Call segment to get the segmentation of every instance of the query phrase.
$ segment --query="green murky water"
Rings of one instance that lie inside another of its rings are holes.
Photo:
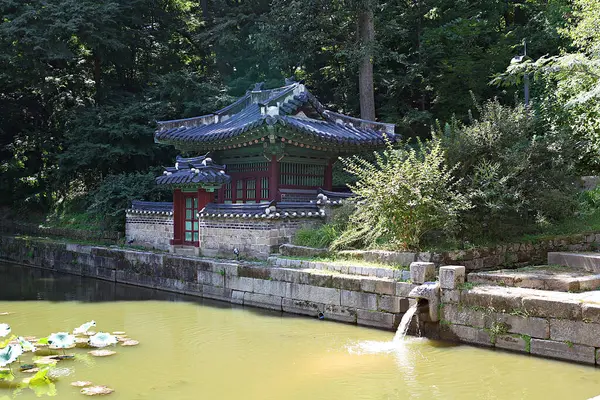
[[[203,301],[171,294],[66,275],[55,275],[33,269],[0,264],[0,312],[12,312],[7,316],[0,316],[0,322],[9,323],[16,334],[44,336],[57,331],[70,330],[91,319],[97,322],[97,330],[109,331],[122,330],[141,343],[138,347],[114,348],[118,353],[111,357],[64,361],[58,365],[69,369],[70,375],[56,382],[56,399],[85,399],[69,382],[86,380],[116,389],[107,399],[189,400],[206,399],[549,399],[586,399],[600,394],[600,369],[465,346],[452,346],[423,339],[409,339],[403,347],[393,349],[389,345],[394,333],[301,317],[291,317],[250,308],[240,308],[216,302]],[[29,388],[16,393],[12,389],[0,388],[0,400],[37,398]],[[75,353],[86,354],[86,349],[74,349]],[[18,373],[16,379],[22,379],[26,375]]]

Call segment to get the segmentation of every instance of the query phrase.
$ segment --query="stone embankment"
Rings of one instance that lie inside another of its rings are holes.
[[[29,266],[225,301],[246,306],[253,306],[391,330],[396,328],[402,316],[412,304],[418,303],[421,331],[429,336],[471,344],[594,365],[600,357],[600,292],[570,293],[496,286],[475,286],[465,281],[466,271],[465,266],[442,266],[437,277],[434,263],[416,262],[411,265],[410,276],[412,283],[398,281],[395,274],[402,271],[387,270],[392,276],[373,276],[359,275],[372,271],[365,268],[335,272],[319,269],[301,269],[275,262],[278,266],[267,266],[257,263],[215,260],[125,249],[60,243],[50,241],[2,236],[0,240],[0,259]]]
[[[588,233],[582,234],[568,235],[539,239],[526,243],[516,243],[485,247],[481,247],[463,250],[456,250],[441,252],[401,252],[377,250],[361,250],[341,251],[337,253],[338,258],[356,260],[362,260],[367,262],[376,263],[408,266],[411,262],[434,262],[437,266],[450,265],[460,265],[465,266],[467,272],[491,270],[501,267],[512,268],[527,265],[537,265],[545,263],[548,252],[596,251],[600,249],[600,233]],[[296,256],[313,255],[305,254],[296,246],[287,245],[279,248],[282,255]]]
[[[0,259],[7,261],[55,271],[164,290],[251,306],[316,317],[320,314],[327,319],[392,330],[397,327],[402,316],[409,308],[408,294],[415,285],[386,278],[329,273],[325,271],[267,267],[263,264],[178,256],[173,254],[131,250],[114,247],[102,247],[60,243],[51,241],[0,236]]]
[[[440,278],[439,335],[441,339],[457,341],[587,364],[599,364],[600,348],[600,290],[581,293],[568,293],[522,288],[512,288],[497,286],[471,286],[464,283],[464,267],[440,267]]]

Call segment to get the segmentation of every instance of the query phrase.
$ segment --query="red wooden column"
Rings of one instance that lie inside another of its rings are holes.
[[[199,188],[197,192],[198,203],[198,207],[197,212],[200,212],[207,204],[212,202],[214,198],[214,192],[207,192],[206,190]],[[200,247],[200,240],[199,240],[193,245],[196,247]],[[195,218],[199,223],[199,218],[195,216]],[[199,238],[201,237],[199,230],[198,232]]]
[[[331,160],[329,160],[327,165],[325,169],[324,184],[324,189],[327,190],[331,191],[332,189],[333,179],[332,174],[333,166],[334,162]]]
[[[173,238],[170,242],[171,245],[179,245],[183,244],[185,210],[184,197],[181,189],[175,189],[173,195],[173,234]]]
[[[280,177],[280,166],[276,156],[272,155],[271,161],[269,169],[270,173],[269,183],[270,199],[272,200],[279,201],[280,199],[279,185]]]

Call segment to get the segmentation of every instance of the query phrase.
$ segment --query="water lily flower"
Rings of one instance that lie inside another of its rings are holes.
[[[116,337],[115,336],[108,333],[102,332],[100,332],[95,335],[91,337],[90,338],[90,345],[94,347],[105,347],[109,345],[115,345],[118,341]]]
[[[61,332],[57,333],[52,333],[48,338],[48,342],[52,347],[57,348],[63,348],[61,349],[69,348],[75,345],[75,337],[66,332]]]
[[[73,334],[77,335],[86,333],[91,327],[95,327],[96,326],[96,322],[93,320],[88,322],[87,322],[78,327],[73,330]]]
[[[22,347],[18,344],[9,345],[2,349],[0,349],[0,367],[4,367],[10,364],[16,360],[23,352]]]
[[[3,323],[1,324],[0,325],[0,337],[4,337],[8,335],[11,331],[10,325]]]
[[[36,347],[30,342],[26,340],[22,337],[18,337],[18,339],[17,339],[20,346],[22,347],[24,353],[25,352],[34,352],[36,351]]]

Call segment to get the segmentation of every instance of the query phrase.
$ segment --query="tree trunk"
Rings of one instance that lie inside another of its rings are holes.
[[[366,8],[358,10],[358,36],[362,54],[359,67],[359,85],[360,103],[361,119],[375,120],[375,104],[374,95],[373,72],[373,46],[375,34],[374,25],[373,10]]]

